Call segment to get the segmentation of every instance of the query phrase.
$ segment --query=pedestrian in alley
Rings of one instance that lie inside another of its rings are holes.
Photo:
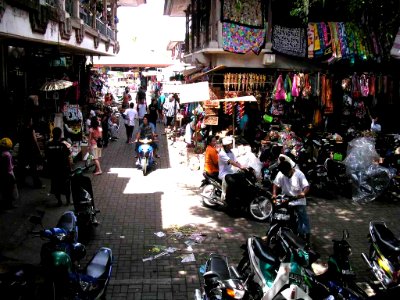
[[[33,182],[33,188],[45,188],[39,176],[38,168],[42,163],[42,157],[39,145],[36,137],[36,133],[33,127],[32,118],[28,115],[24,120],[21,134],[19,150],[18,154],[17,177],[17,181],[21,184],[25,183],[25,179],[29,174],[32,178]]]
[[[147,114],[147,106],[146,99],[140,99],[137,105],[137,110],[139,122],[139,126],[142,125],[144,116]]]
[[[137,112],[134,108],[134,104],[132,101],[129,105],[129,107],[123,114],[124,122],[126,130],[126,136],[127,138],[126,143],[132,143],[133,131],[134,131],[135,121],[138,117]]]
[[[165,102],[163,106],[163,110],[166,117],[166,126],[170,129],[172,124],[173,126],[173,121],[175,116],[178,111],[179,107],[179,105],[175,99],[175,95],[170,95],[168,101]]]
[[[129,87],[126,87],[124,93],[123,91],[122,102],[122,108],[124,109],[128,108],[129,104],[132,99],[132,96],[130,95],[130,91]]]
[[[158,115],[157,106],[158,108],[157,102],[157,98],[153,98],[152,101],[152,103],[148,106],[149,114],[149,122],[153,124],[154,126],[154,128],[156,128],[157,118],[158,120]]]
[[[0,154],[1,152],[0,161],[0,178],[1,186],[0,190],[2,197],[1,208],[8,209],[15,207],[13,203],[18,197],[18,191],[14,174],[14,169],[13,160],[12,156],[10,152],[13,146],[12,140],[6,137],[0,140]]]
[[[101,164],[100,163],[99,159],[101,158],[102,154],[102,142],[101,144],[102,136],[102,129],[97,118],[98,117],[93,117],[91,121],[91,127],[89,130],[89,144],[91,153],[93,156],[93,160],[95,164],[95,168],[94,175],[98,175],[102,174]]]
[[[70,199],[70,176],[72,165],[72,160],[70,151],[66,143],[62,142],[61,138],[62,132],[61,128],[56,127],[52,130],[53,139],[47,143],[45,153],[46,158],[51,182],[51,186],[50,193],[55,195],[58,202],[58,206],[62,206],[61,194],[65,195],[67,205],[71,204]]]
[[[109,108],[107,106],[104,110],[104,112],[101,116],[102,137],[103,141],[103,147],[107,147],[109,142],[110,137],[109,130],[109,120],[111,116],[111,112]]]

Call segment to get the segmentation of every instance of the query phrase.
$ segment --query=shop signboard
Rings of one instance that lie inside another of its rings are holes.
[[[184,84],[180,86],[180,102],[183,103],[203,102],[204,101],[210,100],[209,85],[208,81],[203,81],[205,82],[201,82],[189,84]]]

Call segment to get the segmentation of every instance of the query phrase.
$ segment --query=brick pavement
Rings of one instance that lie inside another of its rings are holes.
[[[192,171],[186,166],[180,143],[168,141],[165,135],[160,135],[160,158],[157,168],[145,177],[135,166],[133,146],[125,143],[124,132],[121,131],[119,140],[110,144],[103,152],[102,165],[104,174],[93,178],[96,205],[101,211],[99,218],[100,224],[87,244],[87,259],[100,247],[106,246],[111,248],[116,259],[107,296],[111,299],[193,299],[194,290],[200,286],[199,268],[206,260],[208,253],[215,252],[227,255],[232,263],[236,264],[241,256],[240,246],[250,234],[263,235],[267,225],[243,218],[232,218],[223,212],[201,207],[198,189],[201,179],[201,171]],[[349,241],[353,247],[353,259],[355,270],[362,276],[366,275],[365,266],[360,256],[361,251],[366,251],[368,247],[366,236],[368,232],[368,222],[372,219],[383,219],[395,233],[400,232],[398,217],[400,209],[398,203],[372,203],[363,206],[357,205],[346,199],[330,200],[310,199],[308,208],[313,229],[312,242],[325,259],[331,250],[331,239],[341,237],[342,229],[347,228],[350,233]],[[45,224],[54,224],[65,207],[58,208],[54,206],[56,202],[53,198],[48,196],[46,190],[33,190],[25,189],[22,191],[21,207],[14,211],[0,214],[0,236],[4,242],[0,249],[3,255],[33,262],[38,262],[41,240],[27,237],[26,232],[30,225],[26,218],[37,208],[46,210]],[[201,243],[192,246],[196,262],[182,263],[182,256],[190,253],[184,243],[188,238],[179,239],[171,236],[174,228],[186,229],[185,233],[200,232],[205,235],[205,240]],[[174,247],[179,250],[167,256],[163,256],[151,261],[142,262],[144,258],[154,254],[149,250],[155,247],[166,246]],[[167,233],[167,237],[157,237],[154,233],[160,231]]]

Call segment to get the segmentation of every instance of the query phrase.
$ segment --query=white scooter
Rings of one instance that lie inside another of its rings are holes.
[[[298,280],[302,278],[301,274],[297,273],[302,270],[298,268],[291,262],[283,262],[277,257],[273,255],[271,249],[264,246],[261,240],[256,237],[250,237],[247,241],[245,253],[237,269],[242,278],[247,284],[247,289],[254,299],[270,300],[277,299],[297,299],[312,300],[308,295],[307,287]]]

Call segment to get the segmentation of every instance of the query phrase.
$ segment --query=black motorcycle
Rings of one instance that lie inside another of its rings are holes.
[[[97,226],[99,223],[95,215],[100,212],[100,211],[95,208],[93,191],[92,186],[91,179],[87,176],[84,175],[84,171],[90,168],[90,166],[83,168],[78,168],[73,171],[71,175],[71,189],[74,207],[75,213],[77,217],[79,226],[81,230],[88,229],[93,226]]]
[[[227,258],[218,254],[211,254],[206,263],[205,273],[203,274],[204,286],[203,294],[200,290],[195,290],[195,300],[237,299],[244,299],[246,292],[245,285],[234,266],[229,266]]]
[[[248,211],[253,218],[257,220],[263,221],[267,220],[271,213],[272,209],[272,205],[270,201],[270,193],[263,187],[262,183],[258,183],[253,169],[250,168],[245,170],[241,170],[244,179],[240,188],[236,188],[237,193],[235,193],[236,199],[228,204],[221,200],[222,188],[222,182],[217,178],[210,177],[205,173],[203,173],[204,178],[200,187],[201,191],[202,202],[204,206],[212,208],[219,207],[226,207],[235,211],[243,210]]]

